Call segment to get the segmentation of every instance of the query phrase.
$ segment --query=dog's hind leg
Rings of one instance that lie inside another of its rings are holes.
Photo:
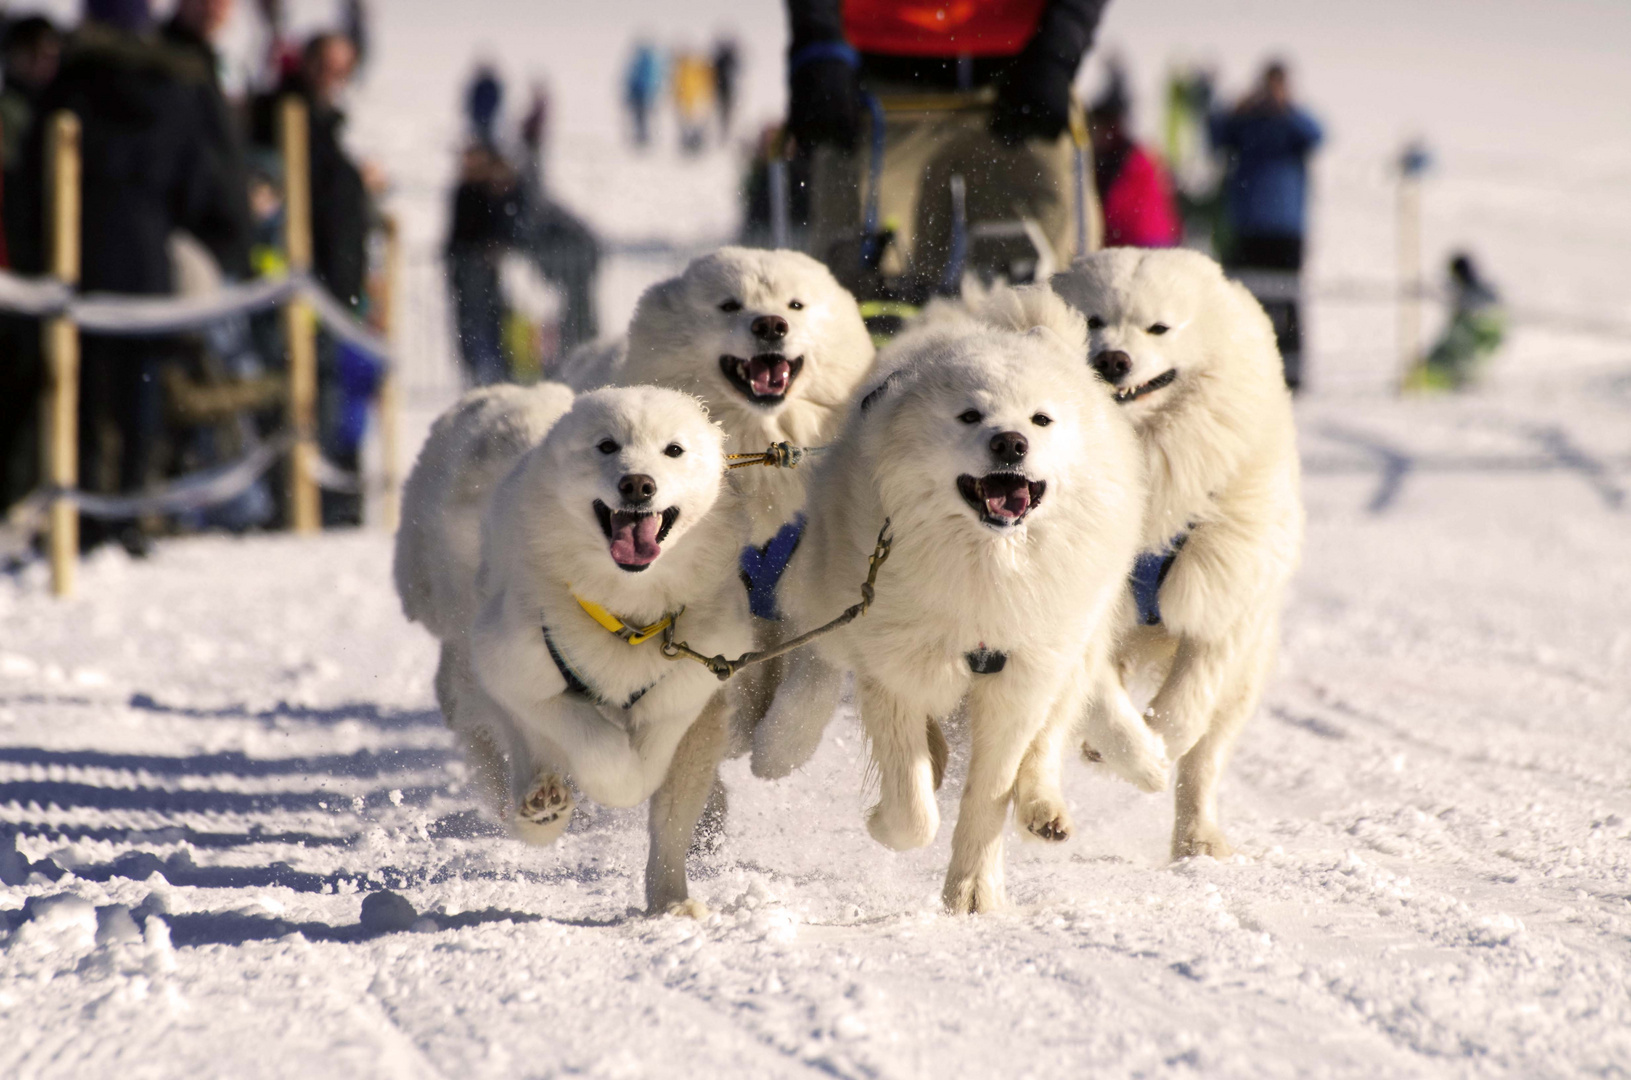
[[[717,782],[717,770],[727,748],[729,701],[725,689],[716,692],[678,744],[663,783],[650,800],[649,831],[650,844],[646,875],[647,914],[674,914],[700,918],[707,915],[707,907],[689,898],[685,862],[698,824]]]
[[[939,827],[939,812],[935,797],[935,765],[923,711],[908,704],[864,674],[857,679],[861,717],[880,779],[880,800],[868,813],[867,828],[875,840],[896,851],[925,846],[932,841]]]
[[[1175,791],[1175,814],[1171,853],[1174,859],[1203,855],[1226,859],[1235,851],[1220,827],[1217,812],[1217,787],[1229,756],[1243,726],[1255,710],[1273,656],[1272,629],[1268,629],[1252,654],[1245,656],[1223,691],[1206,733],[1178,761]]]
[[[972,750],[952,842],[952,856],[943,890],[943,903],[952,914],[992,911],[1004,905],[1003,834],[1021,763],[1046,722],[1061,689],[1057,679],[1044,680],[1017,664],[1018,656],[1011,656],[1003,673],[979,678],[971,689],[968,708]]]
[[[809,760],[818,747],[827,726],[838,707],[843,685],[843,672],[829,664],[808,646],[788,658],[784,675],[768,712],[754,729],[751,765],[754,775],[771,779],[785,777]]]

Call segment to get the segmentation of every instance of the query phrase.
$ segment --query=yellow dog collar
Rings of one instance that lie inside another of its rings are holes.
[[[641,644],[653,638],[674,624],[677,613],[667,614],[659,621],[648,626],[637,629],[629,626],[601,605],[573,594],[575,600],[586,613],[605,629],[631,646]]]

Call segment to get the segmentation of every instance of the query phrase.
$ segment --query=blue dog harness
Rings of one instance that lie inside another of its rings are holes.
[[[1162,621],[1159,604],[1159,590],[1189,535],[1187,531],[1176,535],[1159,551],[1141,553],[1136,559],[1129,581],[1135,599],[1140,624],[1148,626],[1160,625]]]
[[[750,611],[758,618],[775,621],[781,618],[776,599],[777,586],[801,540],[807,521],[806,516],[801,513],[783,527],[762,547],[743,547],[740,557],[741,577],[749,595]]]

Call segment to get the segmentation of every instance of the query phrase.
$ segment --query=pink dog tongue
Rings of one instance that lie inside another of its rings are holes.
[[[783,357],[755,357],[749,360],[747,367],[750,384],[755,395],[763,396],[786,393],[791,368],[789,361]]]
[[[655,538],[661,526],[660,516],[655,514],[627,516],[620,513],[614,516],[610,555],[618,563],[624,565],[647,565],[656,559],[660,553],[660,546]]]
[[[993,482],[988,480],[985,485],[987,490],[985,501],[989,513],[996,517],[1017,518],[1024,515],[1030,505],[1030,494],[1028,484],[1022,481],[1016,483],[1008,482]]]

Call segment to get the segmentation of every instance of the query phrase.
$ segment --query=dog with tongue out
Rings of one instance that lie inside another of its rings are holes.
[[[651,850],[646,894],[652,911],[702,912],[689,898],[683,863],[699,819],[716,785],[718,764],[725,752],[734,691],[702,666],[663,657],[662,633],[683,616],[683,638],[709,651],[736,656],[752,648],[750,617],[737,573],[742,508],[724,493],[724,435],[695,397],[674,390],[648,386],[603,389],[579,396],[536,446],[522,454],[490,494],[482,522],[476,611],[470,627],[459,714],[478,774],[485,772],[513,832],[531,842],[548,843],[565,830],[576,792],[607,806],[627,807],[651,801]]]
[[[890,559],[877,576],[875,601],[866,615],[793,656],[774,703],[754,734],[752,769],[761,776],[784,776],[809,758],[838,702],[844,670],[854,672],[857,703],[879,779],[879,799],[866,818],[872,837],[896,851],[930,844],[940,825],[936,794],[948,754],[940,723],[963,707],[972,744],[942,898],[957,913],[991,910],[1003,904],[1002,836],[1010,806],[1019,827],[1043,840],[1064,840],[1072,829],[1059,786],[1060,754],[1093,685],[1082,662],[1084,646],[1105,664],[1111,647],[1112,614],[1137,548],[1144,494],[1142,461],[1132,428],[1080,359],[1086,340],[1078,318],[1073,343],[1047,327],[1019,333],[956,317],[903,336],[880,357],[880,368],[811,478],[809,526],[782,579],[781,604],[795,625],[816,625],[838,613],[844,582],[865,571],[874,536],[887,518],[894,538]]]

